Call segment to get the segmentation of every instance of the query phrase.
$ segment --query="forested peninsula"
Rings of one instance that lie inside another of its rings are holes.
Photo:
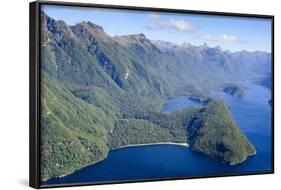
[[[162,142],[187,143],[190,149],[229,164],[237,164],[244,161],[247,157],[256,153],[255,148],[239,128],[234,120],[228,107],[224,102],[209,97],[209,92],[213,90],[221,90],[228,84],[240,84],[241,80],[245,80],[259,76],[259,72],[250,72],[249,65],[241,64],[246,59],[260,57],[260,62],[263,67],[269,61],[271,55],[265,52],[234,52],[224,51],[218,47],[183,45],[172,45],[167,42],[149,40],[144,34],[137,34],[122,36],[109,36],[102,27],[86,21],[70,26],[61,20],[55,20],[41,11],[41,27],[42,32],[41,41],[41,110],[41,175],[43,181],[51,178],[68,174],[106,158],[110,150],[134,144],[146,144]],[[203,103],[202,106],[188,108],[168,113],[161,112],[162,107],[170,97],[186,95]],[[233,92],[240,96],[240,89],[235,88]]]

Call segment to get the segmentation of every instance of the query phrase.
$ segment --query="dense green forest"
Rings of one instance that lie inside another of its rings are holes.
[[[197,115],[189,122],[189,126],[187,127],[189,140],[188,141],[191,148],[196,151],[201,152],[211,157],[221,159],[222,161],[233,165],[241,162],[247,159],[248,156],[256,153],[256,151],[252,144],[250,143],[237,126],[231,115],[229,109],[222,102],[216,101],[210,101],[205,107],[201,109]]]
[[[223,51],[217,48],[191,46],[186,49],[164,50],[148,39],[142,34],[112,37],[105,33],[101,27],[90,22],[82,22],[72,26],[68,26],[62,21],[56,21],[42,12],[41,19],[42,24],[41,49],[41,106],[42,110],[41,129],[41,172],[42,180],[71,173],[89,164],[105,159],[109,151],[125,145],[161,142],[186,142],[190,144],[191,149],[230,164],[235,164],[243,161],[250,155],[255,153],[255,149],[239,129],[225,104],[216,100],[208,99],[208,93],[212,90],[222,89],[227,84],[239,84],[239,80],[249,77],[256,77],[257,73],[250,73],[236,64],[235,59],[241,60],[253,54],[248,54],[241,56]],[[184,109],[170,113],[161,113],[161,108],[168,98],[180,95],[186,95],[197,101],[204,102],[203,106],[194,108]],[[233,90],[240,93],[240,88]],[[268,57],[262,52],[260,56]]]
[[[142,113],[138,113],[117,121],[112,132],[110,134],[109,142],[110,148],[114,149],[120,147],[125,146],[131,144],[140,144],[162,142],[167,142],[184,143],[188,142],[187,127],[188,124],[195,114],[198,112],[199,108],[191,108],[189,109],[185,109],[171,113],[149,112]]]

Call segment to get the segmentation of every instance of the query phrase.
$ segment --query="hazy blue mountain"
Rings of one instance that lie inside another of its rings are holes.
[[[246,70],[251,77],[254,76],[258,77],[260,76],[264,76],[271,72],[271,54],[266,52],[257,51],[251,52],[245,50],[243,51],[235,52],[232,54],[236,63],[243,69]]]
[[[257,80],[257,84],[263,85],[264,86],[268,88],[268,89],[272,89],[272,78],[271,74],[268,74],[267,76],[260,78],[262,79]]]
[[[210,63],[210,66],[203,65],[204,68],[201,68],[201,70],[206,71],[210,68],[215,69],[217,63],[220,66],[216,73],[219,74],[221,70],[224,72],[235,80],[236,79],[242,81],[249,80],[253,80],[259,77],[264,77],[271,72],[271,54],[266,52],[257,51],[251,52],[244,50],[245,51],[232,52],[228,50],[224,51],[218,46],[213,48],[208,46],[206,43],[200,46],[194,46],[188,43],[184,43],[180,45],[174,44],[173,43],[156,40],[151,41],[164,53],[174,56],[179,59],[181,58],[187,62],[192,62],[199,66],[201,62]],[[228,78],[225,75],[224,78]],[[215,62],[216,64],[213,63],[211,62]]]
[[[212,48],[205,44],[201,46],[194,46],[188,43],[177,45],[169,42],[149,40],[144,34],[137,34],[111,37],[99,26],[90,22],[82,22],[69,27],[65,22],[52,19],[42,12],[41,23],[43,35],[41,36],[42,52],[42,103],[43,107],[42,120],[42,179],[68,174],[90,163],[96,162],[105,158],[109,150],[132,143],[143,143],[167,141],[180,142],[193,142],[193,149],[232,164],[243,161],[254,152],[253,148],[234,122],[230,113],[225,114],[226,123],[220,120],[215,108],[223,111],[227,108],[221,103],[209,103],[199,109],[186,109],[169,114],[160,112],[162,106],[169,97],[181,95],[188,95],[206,103],[209,91],[220,89],[227,84],[239,84],[243,81],[265,76],[269,71],[267,67],[270,62],[270,54],[262,52],[232,53],[228,51],[224,51],[219,47]],[[223,125],[222,128],[215,128],[213,132],[218,135],[227,134],[222,145],[216,148],[213,144],[217,143],[216,137],[212,135],[212,154],[207,153],[208,144],[196,144],[207,139],[215,124]],[[192,126],[195,135],[198,131],[193,128],[206,120],[209,121],[211,116],[218,118],[216,121],[212,120],[212,125],[204,126],[204,137],[197,135],[190,136],[186,126]],[[220,150],[222,146],[228,148],[225,154]],[[196,116],[197,122],[190,125],[190,121],[194,121]],[[231,125],[231,129],[226,127]]]

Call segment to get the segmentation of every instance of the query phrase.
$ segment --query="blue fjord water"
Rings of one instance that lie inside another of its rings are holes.
[[[82,183],[97,182],[105,182],[125,180],[136,180],[198,176],[209,175],[234,174],[261,172],[269,171],[272,169],[271,160],[271,108],[268,103],[271,97],[271,91],[264,87],[252,84],[248,86],[244,96],[241,98],[233,97],[221,92],[212,93],[213,96],[222,100],[229,106],[235,120],[241,129],[255,147],[257,151],[257,155],[249,157],[244,163],[232,166],[224,164],[217,160],[209,158],[199,153],[193,151],[183,146],[166,144],[123,148],[109,152],[107,159],[98,163],[90,165],[64,177],[58,178],[53,178],[43,183],[43,185],[54,184]],[[169,112],[186,107],[195,106],[199,106],[199,103],[189,100],[188,97],[181,96],[169,100],[162,108],[162,112]]]

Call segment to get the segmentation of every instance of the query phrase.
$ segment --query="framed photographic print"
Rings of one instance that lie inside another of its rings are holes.
[[[133,182],[258,174],[274,173],[274,17],[269,15],[260,15],[151,8],[41,1],[30,3],[30,186],[35,188]]]

